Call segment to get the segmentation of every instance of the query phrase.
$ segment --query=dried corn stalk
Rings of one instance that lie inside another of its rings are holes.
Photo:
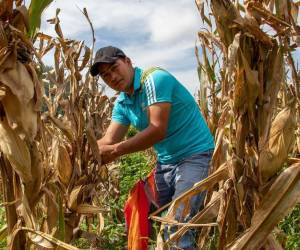
[[[58,11],[55,18],[48,21],[54,24],[58,38],[38,33],[41,11],[52,1],[32,1],[29,12],[21,1],[0,1],[0,7],[0,152],[0,167],[6,207],[8,240],[10,249],[30,248],[33,243],[38,247],[69,249],[77,249],[66,243],[78,237],[79,224],[84,215],[99,216],[103,222],[102,213],[108,209],[107,204],[100,201],[103,196],[109,196],[113,185],[108,190],[108,170],[103,166],[96,145],[96,139],[100,137],[108,124],[113,100],[103,95],[102,90],[94,79],[88,75],[93,51],[82,42],[65,39],[59,24]],[[46,67],[42,61],[43,56],[51,52],[54,56],[54,68]],[[86,9],[83,13],[89,21]],[[37,48],[33,47],[33,37]],[[100,235],[93,235],[94,240]]]
[[[272,231],[278,223],[300,200],[298,194],[300,190],[299,163],[289,166],[289,162],[296,162],[299,155],[295,137],[300,141],[296,130],[300,123],[299,74],[294,65],[291,50],[299,46],[296,41],[300,36],[297,18],[299,6],[292,1],[261,1],[249,0],[245,2],[225,0],[210,0],[210,10],[207,1],[195,1],[203,21],[203,29],[198,33],[201,49],[195,48],[198,60],[200,81],[199,104],[204,116],[216,139],[216,144],[211,166],[211,173],[208,178],[198,183],[192,188],[163,209],[169,206],[168,214],[163,218],[155,216],[160,210],[154,213],[151,218],[169,224],[179,224],[173,219],[176,208],[183,204],[187,207],[190,198],[201,191],[208,190],[206,204],[202,210],[184,225],[180,224],[178,231],[172,234],[165,245],[174,243],[191,227],[201,228],[198,244],[199,249],[203,248],[213,227],[218,231],[218,249],[258,249],[262,247],[276,249],[284,248],[272,235]],[[286,75],[287,69],[292,73]]]

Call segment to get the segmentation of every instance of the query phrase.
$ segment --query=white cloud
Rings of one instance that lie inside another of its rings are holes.
[[[120,44],[120,46],[132,59],[136,65],[146,68],[150,66],[159,66],[169,69],[177,69],[171,72],[185,83],[189,90],[193,93],[195,88],[192,83],[197,81],[196,62],[194,55],[191,56],[187,51],[193,49],[195,42],[197,32],[201,24],[199,15],[196,7],[194,1],[180,0],[126,0],[128,1],[120,0],[55,0],[44,13],[44,20],[54,17],[56,8],[61,8],[60,16],[61,24],[65,37],[80,40],[84,39],[83,34],[87,35],[90,31],[88,23],[79,9],[86,7],[95,29],[98,43],[95,45],[104,46],[103,42],[114,44]],[[42,31],[50,35],[54,35],[54,26],[43,21],[42,26]],[[184,65],[191,65],[189,69]]]
[[[50,6],[44,13],[45,19],[54,18],[56,7],[61,9],[60,17],[61,21],[61,25],[67,37],[68,36],[76,36],[82,32],[89,30],[89,26],[81,11],[85,6],[96,30],[103,27],[116,30],[121,30],[132,24],[135,21],[142,20],[143,16],[147,16],[149,11],[149,2],[145,3],[145,4],[138,0],[124,1],[112,0],[101,0],[97,1],[91,0],[66,0],[62,1],[56,0]],[[52,29],[46,22],[43,22],[43,29],[51,33]]]
[[[151,1],[141,0],[130,0],[126,1],[122,0],[104,0],[100,1],[88,0],[67,0],[61,1],[55,0],[44,13],[44,22],[42,24],[42,29],[50,33],[53,29],[45,20],[54,17],[56,8],[61,8],[60,16],[62,28],[67,36],[74,36],[89,29],[87,22],[80,10],[86,7],[95,29],[104,28],[122,31],[124,29],[134,30],[137,24],[143,23],[143,28],[145,32],[151,32],[153,40],[156,42],[164,41],[169,42],[175,39],[185,39],[191,36],[191,32],[196,32],[200,22],[196,7],[193,1],[171,0],[165,1],[155,0]]]
[[[151,37],[154,42],[161,42],[169,44],[172,43],[176,43],[189,40],[190,43],[191,40],[195,35],[198,25],[197,26],[198,18],[195,14],[195,6],[193,9],[191,4],[169,4],[155,10],[151,17],[150,26],[152,37]]]
[[[174,75],[191,93],[194,97],[196,95],[200,85],[197,73],[197,68],[185,71],[176,71]]]
[[[129,57],[131,57],[134,63],[139,64],[145,67],[154,66],[152,65],[162,66],[170,68],[174,65],[178,67],[180,63],[184,60],[188,60],[195,61],[195,58],[186,58],[185,54],[185,50],[191,47],[184,44],[179,44],[171,46],[160,46],[156,48],[155,43],[145,46],[138,47],[134,46],[125,47],[124,50]]]

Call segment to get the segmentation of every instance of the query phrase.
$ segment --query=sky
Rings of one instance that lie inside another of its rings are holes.
[[[95,48],[111,45],[121,48],[132,61],[134,65],[146,69],[153,66],[159,66],[169,71],[186,86],[191,93],[195,94],[199,86],[199,82],[197,74],[197,63],[194,50],[197,34],[200,28],[202,22],[196,6],[194,0],[55,0],[45,11],[42,19],[41,32],[55,36],[54,27],[45,21],[54,17],[57,8],[61,9],[59,16],[61,21],[61,26],[65,37],[70,39],[83,40],[89,46],[91,45],[92,37],[90,28],[87,21],[80,10],[86,7],[95,30],[96,41]],[[51,58],[45,58],[46,63],[51,64]]]
[[[61,21],[61,26],[66,38],[78,40],[84,40],[86,45],[90,46],[92,39],[91,31],[88,22],[80,10],[86,8],[94,27],[96,39],[95,49],[105,46],[112,45],[121,48],[132,61],[134,65],[146,69],[153,66],[159,66],[171,72],[195,96],[199,86],[199,82],[197,72],[197,62],[194,50],[197,37],[197,33],[203,25],[194,0],[54,0],[45,11],[42,18],[41,32],[55,36],[54,26],[45,21],[54,17],[57,7],[61,9],[59,16]],[[298,65],[300,61],[300,48],[293,52],[293,56]],[[49,65],[53,65],[53,59],[49,55],[45,57],[44,62]],[[299,24],[300,15],[298,15],[298,22]]]

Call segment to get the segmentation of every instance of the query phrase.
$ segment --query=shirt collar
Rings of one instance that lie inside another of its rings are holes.
[[[133,82],[134,92],[132,96],[130,96],[124,92],[121,92],[118,99],[119,102],[124,102],[126,104],[132,104],[132,97],[136,95],[136,93],[140,88],[141,83],[139,82],[141,81],[142,69],[138,67],[135,67],[134,70],[134,78]]]

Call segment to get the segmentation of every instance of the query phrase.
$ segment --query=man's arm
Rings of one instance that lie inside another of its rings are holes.
[[[147,149],[165,138],[168,126],[169,116],[171,104],[169,103],[157,103],[149,106],[149,124],[147,128],[139,133],[138,133],[133,137],[125,141],[118,143],[116,147],[116,152],[121,155],[143,150]]]
[[[160,141],[165,137],[167,130],[168,126],[169,116],[171,105],[171,103],[164,102],[166,103],[157,103],[152,105],[148,107],[149,115],[149,124],[147,128],[127,140],[110,145],[100,147],[100,150],[105,158],[105,162],[109,162],[122,155],[139,151],[144,150],[152,146]]]
[[[109,126],[104,136],[105,137],[103,137],[97,141],[99,148],[102,146],[107,145],[112,145],[122,141],[126,134],[129,126],[126,126],[116,122],[112,121]]]

